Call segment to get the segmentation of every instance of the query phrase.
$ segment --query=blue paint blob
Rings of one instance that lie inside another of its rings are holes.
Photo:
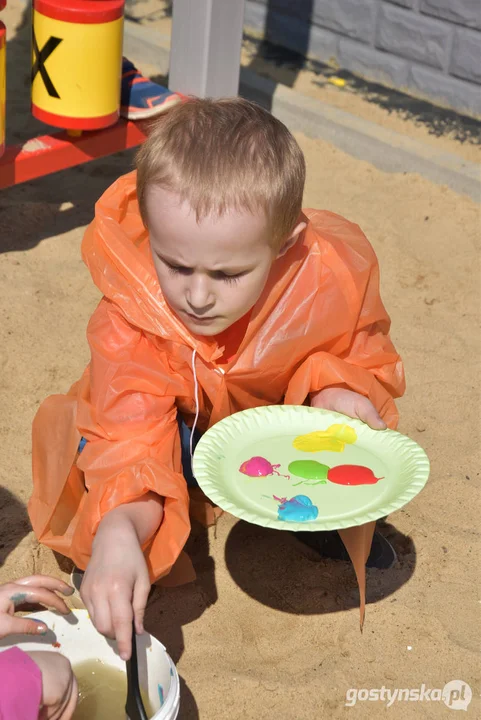
[[[292,522],[306,522],[314,520],[318,517],[319,512],[318,507],[313,504],[309,497],[302,495],[298,495],[289,500],[285,499],[284,498],[278,509],[278,519],[283,521]]]
[[[164,703],[164,697],[163,688],[159,683],[158,686],[158,692],[160,704],[161,708],[162,707]]]

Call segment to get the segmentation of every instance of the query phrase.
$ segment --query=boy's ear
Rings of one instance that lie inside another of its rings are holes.
[[[300,221],[283,244],[277,256],[279,258],[286,254],[293,246],[297,241],[300,235],[308,225],[305,221]]]

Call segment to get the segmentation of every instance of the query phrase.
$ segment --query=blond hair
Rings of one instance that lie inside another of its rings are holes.
[[[240,98],[217,99],[191,99],[174,107],[155,121],[148,138],[137,153],[137,192],[142,219],[147,228],[146,195],[149,187],[156,186],[179,194],[182,201],[187,201],[195,212],[198,221],[212,213],[220,216],[230,209],[264,212],[272,229],[272,245],[279,246],[293,230],[299,217],[305,180],[305,159],[296,141],[284,124],[257,104]]]

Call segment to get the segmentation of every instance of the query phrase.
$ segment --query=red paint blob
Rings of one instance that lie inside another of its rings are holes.
[[[58,642],[54,642],[53,644],[52,642],[52,647],[56,648],[60,648],[61,646],[62,645]]]
[[[369,468],[363,466],[351,465],[342,465],[330,468],[327,475],[328,480],[336,484],[351,486],[358,485],[368,485],[376,483],[383,478],[376,478],[372,470]]]

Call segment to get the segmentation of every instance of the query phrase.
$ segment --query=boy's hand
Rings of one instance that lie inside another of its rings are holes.
[[[387,427],[374,406],[369,399],[355,392],[341,388],[326,388],[311,397],[311,406],[341,413],[350,417],[360,419],[373,429],[378,430],[383,430]]]
[[[120,656],[125,660],[129,659],[131,654],[132,621],[135,616],[136,633],[143,633],[143,618],[151,585],[147,567],[135,527],[128,515],[121,510],[129,506],[122,506],[107,514],[100,524],[94,541],[92,555],[81,586],[80,593],[95,626],[99,632],[117,641]]]
[[[75,590],[62,581],[53,577],[37,575],[19,579],[0,586],[0,638],[16,633],[21,634],[44,634],[48,631],[44,623],[40,623],[32,619],[13,616],[17,607],[23,604],[41,604],[55,609],[64,615],[70,612],[63,599],[55,593],[60,593],[69,597]]]
[[[59,653],[48,651],[33,651],[27,653],[39,668],[42,674],[42,694],[41,709],[39,715],[39,720],[71,720],[76,707],[78,698],[78,688],[76,679],[68,659]]]

